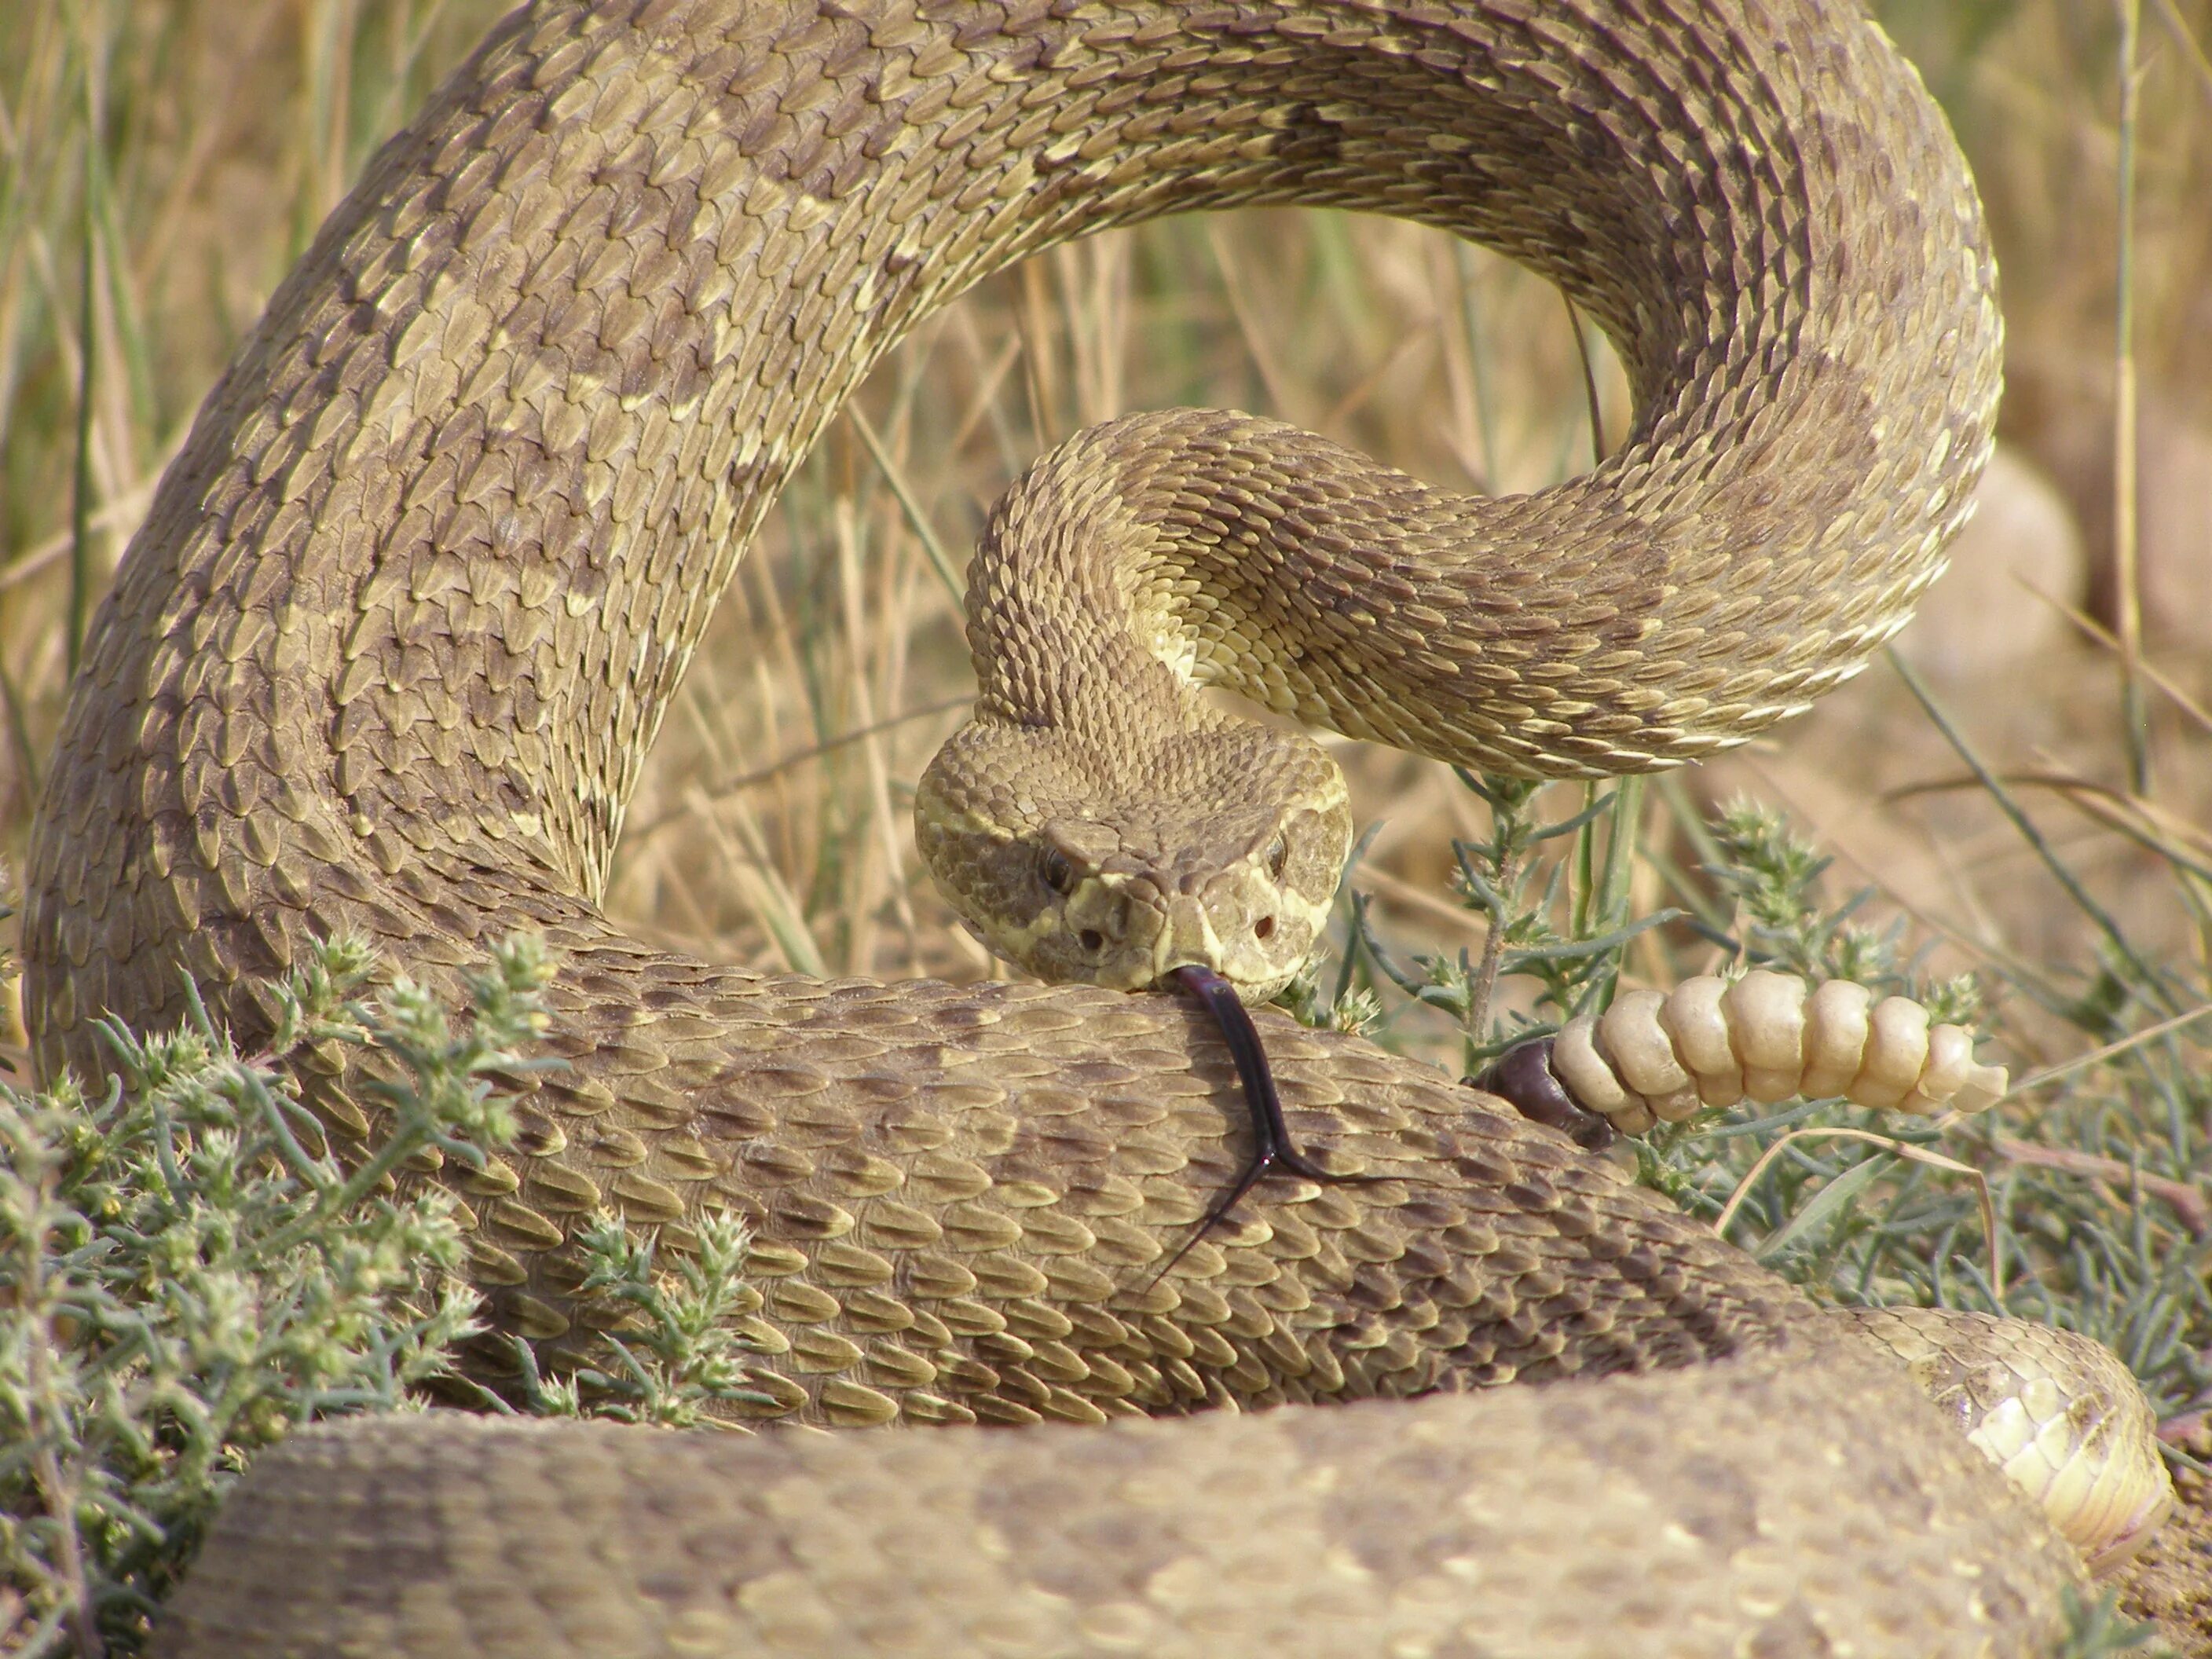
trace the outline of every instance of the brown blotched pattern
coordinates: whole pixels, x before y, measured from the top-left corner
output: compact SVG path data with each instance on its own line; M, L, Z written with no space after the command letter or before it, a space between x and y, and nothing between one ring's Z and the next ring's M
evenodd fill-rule
M172 1659L227 1659L241 1653L586 1659L608 1655L1028 1655L1309 1659L1412 1654L1446 1658L1885 1655L1932 1659L2048 1652L2055 1552L2024 1509L1987 1505L1986 1468L1929 1413L1897 1411L1895 1367L1808 1329L1785 1348L1716 1365L1693 1394L1680 1373L1488 1395L1076 1430L760 1438L421 1419L313 1431L263 1461L229 1510L177 1606ZM1805 1478L1821 1464L1860 1471L1842 1503Z
M1281 708L1430 754L1574 775L1680 761L1753 732L1851 671L1932 577L1988 447L1999 334L1976 204L1941 118L1856 6L1813 0L1462 0L1455 4L553 0L514 13L378 159L276 296L167 475L88 640L30 858L27 1011L42 1070L100 1065L94 1018L173 1019L185 971L249 1039L263 1017L246 987L332 931L367 931L396 965L447 986L489 936L535 927L565 954L551 1047L571 1067L535 1081L516 1153L454 1183L496 1316L559 1366L621 1315L580 1295L572 1229L605 1206L681 1244L688 1217L729 1206L755 1223L747 1329L765 1413L817 1423L1045 1424L1021 1436L777 1437L707 1450L613 1433L382 1426L311 1440L245 1488L174 1639L202 1653L1091 1651L1551 1653L1652 1654L2031 1652L2067 1559L1990 1473L1943 1446L1905 1384L1806 1334L1780 1285L1554 1136L1356 1042L1268 1026L1295 1131L1337 1164L1403 1177L1363 1188L1269 1187L1154 1287L1148 1277L1243 1157L1227 1055L1183 1007L1096 991L763 979L651 951L612 930L595 906L640 761L734 561L830 411L891 339L985 272L1066 236L1176 210L1273 201L1367 207L1462 230L1552 275L1618 342L1643 410L1623 452L1589 477L1539 496L1468 502L1243 416L1144 416L1065 449L1023 498L1111 499L1141 636ZM1648 1374L1533 1395L1130 1427L1110 1417L1614 1372ZM1067 628L1003 672L1046 679L1081 665ZM317 1102L341 1141L370 1127L337 1076Z

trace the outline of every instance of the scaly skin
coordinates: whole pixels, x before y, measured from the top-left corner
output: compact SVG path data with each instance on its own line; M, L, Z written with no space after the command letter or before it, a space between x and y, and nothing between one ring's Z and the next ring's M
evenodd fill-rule
M276 296L169 471L88 641L30 858L26 1007L42 1072L100 1065L92 1019L173 1020L184 969L249 1041L264 1017L250 986L339 928L444 983L488 934L535 927L565 954L550 1047L572 1066L534 1083L517 1153L455 1183L494 1314L561 1366L618 1314L579 1295L570 1230L603 1204L676 1240L704 1205L750 1216L760 1409L813 1423L1028 1423L1025 1431L692 1443L599 1431L383 1424L303 1438L241 1489L168 1638L171 1653L1324 1652L2030 1654L2045 1642L2074 1559L1902 1379L1814 1322L1786 1287L1552 1134L1365 1045L1267 1022L1293 1127L1309 1151L1401 1182L1267 1190L1152 1288L1143 1280L1242 1158L1241 1115L1218 1046L1186 1007L1098 990L769 980L647 949L596 908L641 760L717 595L777 489L849 388L898 334L988 270L1068 235L1177 210L1271 201L1376 207L1463 231L1553 276L1617 341L1643 411L1623 452L1590 477L1535 497L1465 502L1324 457L1307 441L1200 416L1179 450L1243 488L1164 534L1220 608L1154 606L1219 673L1355 734L1527 771L1586 774L1686 760L1754 732L1852 671L1932 577L1988 448L1999 331L1976 204L1940 117L1882 38L1845 3L1115 4L548 3L511 16L376 161ZM1266 570L1219 554L1319 502L1361 523L1268 556L1297 571L1304 670L1258 653L1237 608L1269 610ZM1550 1389L1144 1425L1106 1418L1628 1373ZM314 1091L342 1143L371 1130L343 1076Z

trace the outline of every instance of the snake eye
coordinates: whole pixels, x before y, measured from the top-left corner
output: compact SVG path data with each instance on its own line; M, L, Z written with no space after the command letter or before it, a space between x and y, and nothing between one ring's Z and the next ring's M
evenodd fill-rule
M1058 850L1048 848L1041 856L1038 866L1038 877L1047 887L1057 894L1066 895L1073 885L1074 872L1069 860Z
M1270 878L1279 881L1283 878L1287 864L1289 850L1286 836L1279 833L1270 842L1266 854L1265 862Z

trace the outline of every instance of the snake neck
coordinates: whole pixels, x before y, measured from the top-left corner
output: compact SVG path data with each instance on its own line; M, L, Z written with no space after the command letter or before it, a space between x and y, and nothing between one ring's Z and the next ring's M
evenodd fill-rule
M1115 800L1173 781L1194 807L1279 785L1279 777L1237 778L1235 745L1206 739L1238 731L1256 756L1270 752L1257 730L1203 697L1206 688L1223 688L1305 724L1460 763L1564 772L1583 756L1592 770L1617 771L1680 758L1676 747L1736 740L1742 730L1690 733L1696 721L1653 694L1625 697L1640 720L1603 705L1626 688L1549 669L1545 658L1633 659L1674 603L1664 532L1619 512L1587 514L1595 532L1533 538L1513 533L1529 501L1476 499L1435 488L1299 428L1232 411L1178 410L1125 416L1080 433L1039 459L994 507L969 570L968 634L978 684L977 720L1018 734L1072 775L1076 796ZM1571 487L1590 497L1610 492L1603 475ZM1184 757L1212 749L1220 766L1195 768Z
M1097 757L1085 782L1097 794L1115 792L1115 773L1133 780L1158 775L1173 748L1225 726L1228 718L1195 694L1206 678L1194 657L1198 642L1160 588L1176 576L1162 561L1175 550L1152 523L1146 486L1155 481L1147 465L1166 458L1142 453L1158 421L1122 420L1090 429L1041 458L993 508L968 569L967 635L978 685L977 719L1048 734ZM1233 781L1193 777L1194 788L1234 787Z

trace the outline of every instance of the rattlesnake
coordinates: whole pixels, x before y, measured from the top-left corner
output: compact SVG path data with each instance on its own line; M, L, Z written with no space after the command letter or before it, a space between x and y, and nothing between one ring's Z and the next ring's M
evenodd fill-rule
M266 1018L255 987L319 935L365 931L398 963L448 986L487 934L536 928L563 955L548 1046L569 1068L535 1080L516 1154L452 1180L494 1313L555 1366L586 1357L613 1313L578 1291L570 1228L605 1205L679 1246L704 1205L750 1218L754 1412L830 1424L941 1423L933 1434L696 1439L441 1419L322 1430L263 1461L179 1603L172 1653L2033 1653L2075 1560L1901 1379L1772 1278L1553 1133L1357 1041L1266 1024L1298 1133L1380 1185L1269 1188L1155 1285L1143 1275L1237 1165L1242 1128L1218 1042L1182 1004L1097 989L763 978L647 949L596 908L641 762L719 592L784 479L887 343L987 271L1065 237L1174 211L1272 202L1374 208L1465 233L1549 275L1616 343L1640 410L1626 446L1593 474L1536 496L1463 501L1264 422L1148 416L1079 441L1029 487L1145 547L1125 592L1145 653L1107 665L1172 696L1161 661L1355 735L1520 772L1583 775L1685 761L1761 729L1852 671L1931 580L1989 447L2000 332L1977 205L1950 137L1910 70L1846 0L549 0L511 15L378 158L273 299L167 474L88 638L34 836L25 926L27 1016L42 1073L99 1066L94 1018L174 1019L186 971L246 1038ZM1005 672L1045 695L1102 635L1066 631ZM1136 1413L1364 1395L1376 1403L1105 1425ZM374 1127L337 1073L310 1090L342 1144Z

